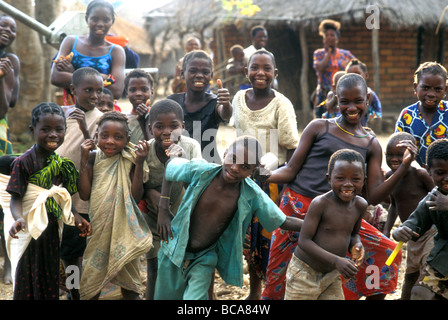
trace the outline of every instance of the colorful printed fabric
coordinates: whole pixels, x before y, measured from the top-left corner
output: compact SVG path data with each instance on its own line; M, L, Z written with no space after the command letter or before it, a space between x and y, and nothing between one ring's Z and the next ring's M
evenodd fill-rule
M323 60L326 52L324 48L315 50L313 57L313 68L315 69L317 78L317 89L316 93L318 101L314 105L318 105L327 98L326 96L331 87L334 73L341 70L345 70L346 65L348 64L350 60L356 58L350 51L342 49L337 48L335 54L330 56L330 60L323 73L318 71L316 66L319 62ZM320 118L325 110L318 109L316 115L316 116Z
M69 159L60 157L58 154L54 153L47 158L47 166L41 170L34 173L29 177L29 183L37 185L46 189L50 189L53 184L53 177L62 175L67 191L71 194L78 192L78 185L79 175L73 162ZM47 198L46 204L47 212L53 213L58 220L62 217L62 210L53 198Z
M433 118L431 124L426 123L421 114L419 107L420 102L416 102L416 103L407 107L401 111L395 126L395 132L407 132L414 136L418 149L418 153L415 160L422 166L426 163L426 152L429 145L437 139L446 138L448 134L447 130L448 126L448 116L447 107L448 109L447 101L440 101L436 113Z
M13 153L12 145L10 141L9 140L9 128L8 123L6 118L2 118L4 119L0 119L0 156Z
M268 265L272 232L267 232L267 230L262 227L257 217L254 217L251 222L247 231L243 245L243 254L246 260L254 267L257 274L261 279L265 279L266 269ZM261 183L256 180L255 181L266 194L275 202L282 189L282 185L271 183Z
M393 241L384 236L381 232L369 224L364 220L362 220L361 229L359 233L365 250L365 259L360 267L355 280L351 279L349 280L343 279L343 287L344 295L346 300L353 300L358 299L363 296L369 296L377 294L387 294L393 292L396 287L398 279L398 273L402 258L401 250L390 267L385 266L385 262L394 249L396 245ZM286 231L278 229L273 232L272 236L270 257L266 277L265 288L262 295L262 300L282 300L284 297L286 282L286 271L290 260L298 242L299 233ZM296 193L287 187L281 199L280 209L288 216L292 216L304 219L312 199ZM373 271L367 269L369 265L378 266L379 270L379 283L374 283L367 285L369 280L373 280Z

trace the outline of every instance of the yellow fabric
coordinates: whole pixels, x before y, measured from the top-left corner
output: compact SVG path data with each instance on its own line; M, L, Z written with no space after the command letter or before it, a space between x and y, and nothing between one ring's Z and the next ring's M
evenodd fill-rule
M139 267L139 257L152 247L152 234L131 194L131 185L130 174L132 166L135 161L135 156L128 146L122 153L111 157L105 156L101 149L97 151L93 173L92 189L89 214L93 234L89 237L83 259L83 271L80 286L81 299L85 300L90 299L97 295L109 282L126 289L141 293L141 283ZM145 167L144 181L147 181L149 170Z
M48 190L33 184L28 184L27 190L22 200L22 206L23 216L26 222L26 229L17 233L18 239L14 239L9 235L9 231L15 221L10 210L10 202L11 196L6 190L10 177L6 175L0 174L0 203L4 212L4 226L6 246L8 255L11 261L12 273L14 275L17 264L32 238L37 239L47 227L48 223L48 219L45 204L46 200L50 197L54 198L55 200L62 209L62 218L59 222L60 237L62 231L63 223L74 226L74 217L71 211L72 201L69 193L64 187L54 186Z

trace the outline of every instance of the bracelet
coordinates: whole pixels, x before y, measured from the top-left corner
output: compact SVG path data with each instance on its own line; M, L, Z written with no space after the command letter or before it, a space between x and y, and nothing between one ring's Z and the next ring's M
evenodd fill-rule
M169 199L170 199L170 197L164 196L161 195L160 198Z

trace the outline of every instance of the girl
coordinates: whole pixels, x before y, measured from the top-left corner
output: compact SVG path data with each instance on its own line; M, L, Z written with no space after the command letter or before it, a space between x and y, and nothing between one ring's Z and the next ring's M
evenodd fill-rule
M26 223L29 219L23 209L22 202L27 193L27 187L32 184L48 189L55 185L63 185L71 195L78 191L78 173L73 162L68 159L60 157L55 151L64 141L66 125L64 112L57 104L44 102L38 105L32 110L32 122L30 126L31 133L37 143L17 159L13 164L11 175L6 191L11 194L10 210L15 221L8 232L13 239L19 239L17 233L22 230L32 230L33 226ZM48 198L45 203L48 222L45 229L38 238L31 239L17 265L15 274L14 299L40 299L45 300L50 299L57 300L59 296L59 227L66 214L54 198ZM81 231L81 236L90 235L90 225L85 219L81 218L77 212L73 212L75 223Z
M415 145L410 141L405 141L399 145L407 148L401 166L384 182L381 168L382 160L382 152L381 147L377 139L362 127L361 120L367 112L367 102L369 97L365 80L357 74L346 74L339 80L336 91L340 109L341 116L333 119L315 119L305 128L298 147L287 165L274 171L267 181L288 184L282 198L280 207L286 215L304 218L311 200L315 197L330 190L326 176L329 159L332 154L339 149L348 148L357 151L363 155L367 166L366 198L370 204L377 204L385 199L393 190L400 180L406 173L413 160L416 150ZM362 243L368 255L357 274L357 281L352 280L344 284L345 299L356 299L363 295L383 298L385 294L394 290L397 282L397 273L401 257L394 261L390 268L383 268L390 252L396 244L385 237L376 229L363 220L360 232ZM262 299L283 299L286 267L297 244L298 234L274 231L272 238L270 257L268 268L266 285ZM379 267L382 273L380 289L366 288L365 277L365 269L368 264L373 264Z
M109 2L102 0L93 0L88 5L86 11L86 19L89 29L89 34L86 36L68 36L64 38L52 68L51 75L51 83L56 86L65 89L66 105L73 104L72 98L68 96L70 86L73 72L77 69L83 67L90 67L94 68L100 72L105 84L113 93L115 99L121 98L123 91L123 84L125 64L125 53L121 46L112 44L105 39L115 19L115 12L113 7Z
M218 90L217 95L207 92L210 82L213 77L213 62L209 55L204 51L200 50L196 50L184 55L181 76L186 82L186 92L171 95L167 98L174 100L180 104L184 112L185 127L189 136L196 140L201 144L202 156L207 162L221 163L216 143L216 135L220 123L229 120L232 114L232 106L230 102L230 94L227 88L222 88L220 79L217 80L218 84Z
M109 282L121 286L121 291L124 299L139 299L140 289L139 257L148 251L152 245L152 235L137 205L143 196L143 183L147 180L148 170L145 161L149 149L146 140L137 146L129 142L130 137L127 118L124 114L114 111L103 114L98 123L98 151L93 139L87 139L81 144L80 189L80 197L84 200L90 200L89 217L94 231L88 241L83 260L84 269L81 277L80 290L81 299L98 299L102 290Z
M448 102L443 100L445 98L447 89L447 71L443 66L436 62L425 62L419 66L414 75L414 93L417 97L419 101L403 109L400 114L396 123L395 131L404 131L412 134L416 140L416 143L419 149L416 159L420 166L424 166L426 162L426 151L429 146L434 140L448 137Z
M370 119L381 118L382 116L382 108L381 103L378 97L374 91L368 86L368 91L370 94L368 105L368 111L360 123L364 126L367 126L367 124ZM346 73L356 73L360 75L367 81L369 76L366 64L356 59L352 59L348 64L346 68Z
M251 135L257 138L261 143L265 152L273 152L279 159L276 167L285 163L291 157L299 142L299 136L294 108L289 99L275 90L271 86L278 73L273 54L265 50L257 50L250 58L248 67L245 68L245 72L253 88L238 91L233 100L235 126L237 130L237 136L244 135ZM251 277L251 291L248 299L259 300L261 296L261 283L260 278L264 278L269 255L270 238L271 234L266 232L257 221L253 221L248 232L244 251L246 258L249 262L249 270ZM275 203L281 191L281 185L267 183L260 185ZM271 145L271 141L275 141L275 145Z
M130 141L135 144L142 140L149 140L151 137L145 129L145 125L146 117L149 111L149 107L152 96L154 92L153 90L154 80L150 74L140 69L135 69L127 75L124 81L125 88L129 101L132 106L131 114L127 114L129 121L130 132L131 136Z

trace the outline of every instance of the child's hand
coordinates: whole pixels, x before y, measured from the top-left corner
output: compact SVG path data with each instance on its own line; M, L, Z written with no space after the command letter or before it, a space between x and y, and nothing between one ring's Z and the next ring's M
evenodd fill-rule
M253 173L252 178L262 183L266 182L267 179L272 175L272 171L269 167L264 164L260 164Z
M169 208L169 199L165 199L166 202L168 202L168 205L161 205L159 200L158 213L158 224L157 228L160 235L162 241L168 243L169 239L173 239L171 228L171 220L173 219L174 215Z
M186 154L183 148L177 144L173 143L175 144L170 145L166 151L165 152L167 156L172 158L177 157L181 157L186 158Z
M227 88L223 88L222 83L223 82L219 79L217 79L218 90L217 95L217 104L220 105L226 106L230 106L230 94Z
M142 163L144 162L149 152L149 145L148 141L139 141L139 143L136 147L135 151L136 157L136 163Z
M362 244L361 243L357 243L352 247L351 252L352 259L356 266L359 267L363 261L364 257L364 248Z
M81 159L87 161L89 156L90 151L96 150L96 145L94 140L92 139L86 139L81 145Z
M358 268L353 261L348 259L344 257L338 257L336 263L335 267L341 274L344 278L349 279L354 277L358 271Z
M26 228L26 223L24 219L22 218L18 218L11 227L9 231L9 235L13 238L18 239L18 236L16 235L19 231L27 229Z
M397 144L397 147L405 147L406 149L403 156L402 164L407 168L409 168L411 164L415 159L415 157L417 153L417 147L414 142L413 142L409 140L404 140Z
M67 119L73 119L77 120L80 130L83 132L87 131L87 125L85 117L85 112L82 110L78 108L74 108L72 112L68 115Z
M74 214L75 218L75 226L77 226L81 231L82 232L78 235L81 237L85 237L90 235L91 233L91 226L89 222L81 216L78 214Z
M150 108L149 108L147 104L141 103L136 107L135 111L137 115L137 120L142 121L144 121L146 116L148 113ZM149 102L149 99L148 100Z
M448 211L448 195L443 195L440 191L436 190L435 190L431 192L430 193L430 200L426 201L429 210L438 211Z
M397 228L392 232L392 234L393 238L397 241L401 241L406 242L410 240L414 237L419 237L420 235L408 227L406 226L402 226Z

